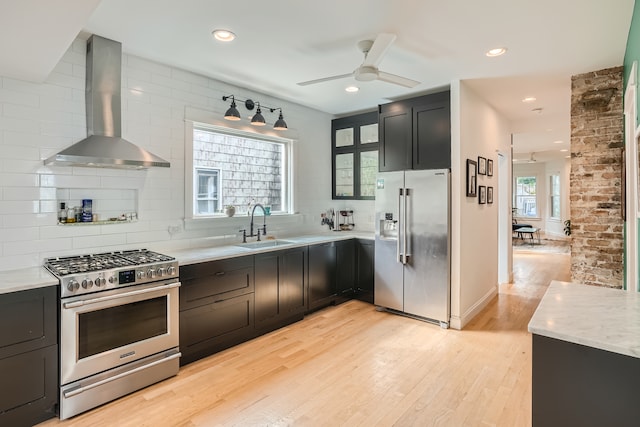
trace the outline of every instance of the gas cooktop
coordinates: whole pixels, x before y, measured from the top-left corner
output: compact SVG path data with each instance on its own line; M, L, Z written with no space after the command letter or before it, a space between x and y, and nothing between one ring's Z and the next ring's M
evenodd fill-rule
M45 258L44 267L60 280L61 288L61 297L90 293L122 287L147 283L166 279L178 276L178 262L173 257L144 249L64 257Z

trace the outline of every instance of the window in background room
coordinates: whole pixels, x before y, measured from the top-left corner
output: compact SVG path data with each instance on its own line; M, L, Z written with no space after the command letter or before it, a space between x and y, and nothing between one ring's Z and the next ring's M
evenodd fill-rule
M247 213L251 206L257 203L270 207L272 214L289 213L289 193L288 184L290 177L289 159L290 155L290 141L233 131L222 131L202 126L193 126L193 167L194 173L193 192L194 202L193 217L213 216L222 214L226 206L231 205L235 206L236 215Z
M517 209L517 213L519 217L526 217L533 218L538 217L537 202L537 180L535 176L516 176L515 195L515 205Z
M550 218L559 220L561 215L561 208L560 203L561 199L560 194L560 175L550 175Z

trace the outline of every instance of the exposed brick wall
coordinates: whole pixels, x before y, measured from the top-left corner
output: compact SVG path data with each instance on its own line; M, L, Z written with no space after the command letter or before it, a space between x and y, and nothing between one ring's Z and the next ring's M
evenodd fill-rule
M623 66L572 76L571 115L571 147L570 204L572 232L571 247L571 273L573 281L593 285L621 288L623 283L623 222L621 214L622 202L622 149L624 144L623 133Z

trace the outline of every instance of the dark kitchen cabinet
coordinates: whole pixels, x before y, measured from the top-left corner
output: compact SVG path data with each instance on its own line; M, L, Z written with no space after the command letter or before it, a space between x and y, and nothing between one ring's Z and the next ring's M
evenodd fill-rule
M309 286L309 300L308 305L309 311L311 311L333 303L337 295L337 290L335 277L336 267L336 246L334 242L328 242L309 246L309 276L308 280Z
M306 262L307 258L307 246L255 255L255 272L256 276L255 293L255 328L260 334L278 328L302 319L306 306L306 295L305 288L307 284L306 278L307 272Z
M355 240L349 239L340 241L323 243L309 246L309 291L308 312L313 311L331 304L340 303L352 298L355 291L355 268L356 261Z
M336 284L338 296L341 300L351 299L354 293L355 287L355 261L356 257L355 250L355 239L348 239L350 240L336 241Z
M357 239L356 244L356 281L355 298L365 302L372 303L374 302L374 251L375 243L373 240Z
M254 263L253 255L184 266L179 269L182 285L180 292L180 349L182 353L181 364L186 364L250 339L254 336Z
M375 181L378 170L379 146L378 112L364 113L332 120L332 199L373 199L375 195Z
M379 121L380 143L379 168L380 172L415 169L443 169L451 167L451 130L450 107L450 91L445 91L407 100L384 104L379 106Z
M15 426L30 426L55 416L55 411L58 401L58 389L57 302L57 286L41 288L0 295L0 374L4 386L0 388L0 425Z

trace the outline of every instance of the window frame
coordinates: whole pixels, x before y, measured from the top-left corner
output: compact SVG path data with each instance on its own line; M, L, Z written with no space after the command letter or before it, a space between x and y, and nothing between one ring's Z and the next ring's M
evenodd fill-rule
M375 200L375 196L363 196L361 189L361 153L366 152L376 151L379 157L380 142L378 136L378 141L367 143L361 143L360 127L378 123L378 111L365 113L332 120L331 127L331 149L332 197L333 200ZM342 154L353 154L353 168L352 172L353 180L353 196L340 196L336 194L336 157ZM336 146L336 133L338 130L353 128L353 144L339 147Z
M197 215L195 210L196 202L196 190L193 177L195 173L195 168L208 168L204 166L195 166L193 157L194 139L194 131L199 130L224 134L234 137L254 139L283 145L283 153L281 167L284 172L282 180L282 211L272 211L270 215L282 217L294 215L294 167L293 162L295 140L265 133L252 132L193 120L185 120L185 181L184 214L185 220L201 220L212 219L221 220L228 218L223 210L210 215ZM220 180L222 190L224 180L221 173ZM221 200L221 206L224 207L224 200Z
M560 220L562 215L561 178L560 174L552 174L548 176L550 177L549 186L549 219L554 220ZM557 200L558 216L554 216L553 214L554 200ZM557 194L554 194L554 190L556 186L554 184L554 177L557 178Z
M541 220L541 214L540 210L541 206L540 199L540 179L537 173L530 173L522 172L514 176L513 187L514 188L513 195L514 198L513 203L516 208L517 216L518 218L534 220ZM534 178L536 182L536 191L535 198L536 208L536 212L535 216L525 215L518 209L518 178Z
M222 173L221 169L201 166L193 166L193 182L192 184L194 189L193 206L193 217L206 217L211 216L222 211L222 204L221 191L223 182L222 181ZM207 198L203 199L199 198L199 182L200 172L215 172L217 189L215 198ZM217 201L217 207L219 208L212 213L202 214L198 213L198 206L199 202L204 200L210 200Z

